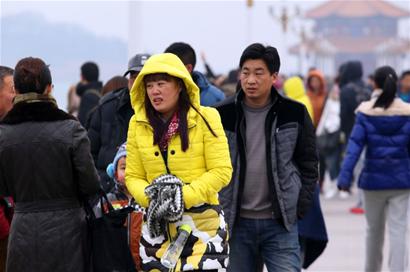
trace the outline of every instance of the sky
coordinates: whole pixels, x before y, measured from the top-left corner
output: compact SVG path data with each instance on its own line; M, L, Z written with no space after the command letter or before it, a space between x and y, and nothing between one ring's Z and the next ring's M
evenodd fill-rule
M130 56L141 51L149 53L160 53L171 43L177 41L184 41L190 43L197 52L198 59L201 51L205 52L207 59L218 73L225 72L237 66L238 58L245 47L252 42L260 42L277 47L281 56L285 60L282 67L284 72L297 72L295 59L288 56L286 48L298 42L298 31L300 25L312 25L296 16L291 16L291 20L294 30L284 34L281 30L281 26L277 18L284 7L287 7L291 15L297 5L303 12L325 2L321 0L273 0L269 1L255 0L252 8L247 8L245 0L206 0L176 1L172 0L136 1L121 1L38 1L0 0L1 17L27 11L42 14L49 22L67 22L75 24L103 37L112 37L119 38L129 45L128 52ZM410 0L389 1L410 11ZM197 69L203 70L203 63L199 60ZM275 17L268 12L271 7L274 11Z
M294 74L299 72L297 58L288 54L286 48L298 43L301 26L309 29L313 23L293 14L297 5L302 12L322 4L325 0L254 0L253 8L248 8L245 0L189 0L114 1L41 1L0 0L0 33L1 31L1 17L28 12L39 14L52 23L67 23L74 24L101 37L122 39L128 46L128 57L137 53L161 53L170 44L177 41L182 41L190 43L196 51L198 60L196 70L204 71L204 67L200 57L201 52L205 53L206 58L216 73L225 73L238 66L239 58L246 46L253 42L259 42L274 46L278 49L282 62L281 71L287 74ZM291 16L291 30L284 34L281 28L278 18L284 6L288 9ZM403 20L400 29L401 35L410 39L410 20ZM387 0L410 11L410 0ZM118 68L121 72L126 66L125 62L123 66ZM273 8L273 15L268 11Z

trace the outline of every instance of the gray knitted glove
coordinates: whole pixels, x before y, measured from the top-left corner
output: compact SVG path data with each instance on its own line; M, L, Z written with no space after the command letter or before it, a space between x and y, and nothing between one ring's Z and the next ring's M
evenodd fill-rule
M147 210L147 225L151 238L159 237L162 234L167 235L166 225L170 222L175 222L181 219L183 214L184 208L182 190L183 182L175 176L170 174L164 174L153 180L152 184L145 189L145 193L150 200L149 206Z

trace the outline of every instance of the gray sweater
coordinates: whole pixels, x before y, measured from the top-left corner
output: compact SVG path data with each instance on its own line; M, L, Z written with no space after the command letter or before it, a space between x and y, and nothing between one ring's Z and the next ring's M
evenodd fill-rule
M246 123L246 171L244 187L241 206L240 216L245 218L258 219L267 219L273 217L273 213L272 204L270 198L270 191L267 173L265 135L265 119L272 105L271 103L262 108L251 108L243 103L243 107Z

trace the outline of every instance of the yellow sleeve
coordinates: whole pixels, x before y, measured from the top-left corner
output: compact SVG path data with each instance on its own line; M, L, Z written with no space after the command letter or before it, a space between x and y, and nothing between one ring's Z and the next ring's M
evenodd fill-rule
M149 185L148 181L146 179L146 173L139 153L139 149L136 140L136 125L135 116L134 114L130 121L129 125L126 148L127 152L126 162L125 179L125 183L129 193L133 196L137 203L143 207L148 207L149 203L149 199L147 197L144 192L145 188Z
M202 123L204 147L204 153L207 172L183 187L183 195L186 208L191 208L193 206L203 203L209 203L209 199L217 194L221 189L229 184L232 174L232 166L229 153L229 149L226 136L222 126L221 120L219 114L216 109L201 107L201 112L208 122L213 131L217 134L216 138L209 130L200 116L199 118Z

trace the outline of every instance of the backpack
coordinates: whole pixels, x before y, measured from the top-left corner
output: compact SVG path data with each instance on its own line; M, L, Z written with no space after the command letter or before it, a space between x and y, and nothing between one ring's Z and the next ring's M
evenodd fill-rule
M370 91L367 87L363 86L361 86L352 82L351 81L348 85L355 91L356 95L355 94L356 107L362 103L362 102L370 100L371 96L371 92Z

